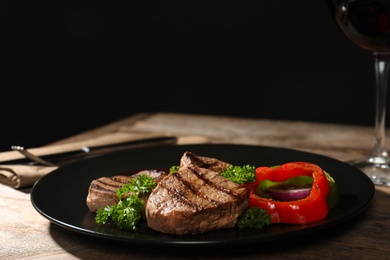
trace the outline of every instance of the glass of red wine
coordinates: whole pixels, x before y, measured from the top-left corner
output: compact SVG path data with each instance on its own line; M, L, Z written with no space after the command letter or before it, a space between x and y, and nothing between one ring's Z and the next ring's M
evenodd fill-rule
M337 25L346 36L353 42L364 50L372 52L374 57L374 64L376 79L376 96L375 119L375 142L371 153L366 160L359 162L353 162L352 164L359 168L369 176L374 184L390 186L390 161L388 153L385 143L385 132L386 98L390 64L390 0L326 0L329 8Z

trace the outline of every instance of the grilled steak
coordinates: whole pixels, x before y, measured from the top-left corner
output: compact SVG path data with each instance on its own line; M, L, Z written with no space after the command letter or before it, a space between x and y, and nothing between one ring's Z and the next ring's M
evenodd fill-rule
M226 228L231 228L235 226L239 217L247 207L249 194L249 190L221 176L219 172L200 167L208 164L199 163L199 158L190 153L187 153L183 156L182 165L178 172L169 175L159 182L157 186L149 196L146 206L146 213L147 223L150 228L160 232L179 235L200 233L212 230ZM192 157L197 159L193 161L187 159ZM217 165L221 166L220 161L216 160Z
M157 183L167 175L167 173L163 171L153 170L144 170L132 175L118 175L110 177L102 177L92 181L89 187L88 193L86 201L88 207L91 212L96 212L100 208L107 206L111 206L117 204L119 201L115 191L127 183L132 179L142 174L146 174L154 179ZM147 195L142 198L146 205Z
M150 176L157 182L158 182L168 174L162 171L152 170L145 170L139 172L132 175L117 175L109 177L102 177L98 179L92 181L89 187L88 193L86 201L88 207L91 212L96 212L100 208L117 204L119 200L116 194L116 190L123 186L125 184L129 182L131 178L135 178L141 174L146 174ZM218 160L213 158L198 156L187 151L182 157L180 163L181 165L186 166L191 164L201 166L205 168L220 169L226 168L227 163ZM146 206L146 202L149 194L147 194L142 197Z
M178 235L199 233L216 229L231 228L235 226L238 218L248 206L249 190L219 175L231 164L214 158L199 156L187 151L180 160L180 169L175 173L169 174L163 171L151 170L145 170L132 175L117 175L109 177L102 177L92 181L89 188L86 201L90 211L95 212L100 208L117 204L119 200L115 191L141 174L146 174L152 177L158 185L151 193L143 196L147 211L143 213L142 217L147 219L148 226L157 231Z

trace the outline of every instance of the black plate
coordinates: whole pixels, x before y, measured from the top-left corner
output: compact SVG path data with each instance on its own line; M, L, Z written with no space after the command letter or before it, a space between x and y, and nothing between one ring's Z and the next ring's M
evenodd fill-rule
M31 201L36 210L51 222L67 229L92 236L132 243L147 245L235 245L289 238L324 229L346 221L363 211L371 201L375 192L374 184L364 173L354 167L334 159L320 155L288 149L257 146L220 144L222 145L201 145L163 146L151 148L125 151L84 160L63 167L41 178L34 186L31 193ZM186 150L199 155L213 157L238 165L272 166L294 161L304 161L317 164L333 176L341 192L341 198L337 207L330 211L325 220L306 225L298 225L276 224L267 226L260 230L243 229L236 228L206 232L202 234L180 236L163 234L152 230L147 227L146 221L141 222L137 231L123 231L111 226L99 226L95 224L95 215L88 210L86 203L88 188L92 180L104 176L110 176L131 170L168 168L173 165L178 165L181 157Z

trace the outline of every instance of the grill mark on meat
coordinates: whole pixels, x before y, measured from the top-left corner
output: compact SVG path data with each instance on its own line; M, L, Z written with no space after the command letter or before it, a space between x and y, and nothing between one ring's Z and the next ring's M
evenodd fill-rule
M235 192L231 189L218 185L214 182L210 181L200 170L194 167L188 167L189 171L190 170L200 178L206 183L216 189L222 192L235 198L235 200L242 200L243 198L241 195Z
M177 172L171 174L176 178L187 188L195 195L199 196L218 206L224 205L223 204L223 203L210 198L203 193L197 188L184 178ZM171 188L166 185L162 184L162 186L168 190L168 192L174 196L182 202L185 203L190 206L197 209L199 211L203 209L204 208L200 205L194 203L189 199L185 196L185 194L181 192L176 189ZM205 180L205 177L200 179Z
M121 187L125 184L129 182L131 178L127 178L127 181L121 181L118 179L124 179L122 178L116 178L115 176L113 177L103 177L96 180L91 183L91 188L100 189L98 190L107 191L111 191L116 190Z
M131 179L135 177L134 175L127 176L125 175L115 175L117 176L113 176L109 179L111 179L116 182L126 184L124 183L128 183Z
M165 188L171 196L175 198L181 202L193 208L198 211L202 210L204 208L203 207L199 205L194 203L186 197L184 193L180 192L178 189L174 189L166 185L162 184L160 185ZM178 173L172 173L172 175L176 178L186 187L195 194L197 193L197 191L194 186L182 178L180 176Z
M182 179L181 175L177 172L171 174L178 179L182 184L194 193L197 193L197 189L189 182L183 178Z

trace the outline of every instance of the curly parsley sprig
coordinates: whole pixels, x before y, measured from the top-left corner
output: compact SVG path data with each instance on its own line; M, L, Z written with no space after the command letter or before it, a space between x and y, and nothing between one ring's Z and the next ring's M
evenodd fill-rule
M236 183L241 184L254 182L256 179L255 171L255 167L250 165L239 166L235 166L229 165L225 171L221 173L221 176L227 178Z
M119 201L116 205L108 206L98 209L95 217L95 221L98 225L102 225L107 223L110 218L120 229L131 230L137 230L137 225L141 218L141 214L144 210L144 202L139 196L150 192L156 187L156 183L153 178L145 174L141 174L136 178L131 179L128 183L123 186L116 191Z
M260 229L264 227L266 225L270 225L271 223L271 218L270 216L265 209L263 209L256 207L252 207L254 208L248 208L244 213L239 219L237 224L240 229L248 228L255 229Z
M176 172L180 169L180 166L176 165L172 166L171 166L169 170L169 174Z

